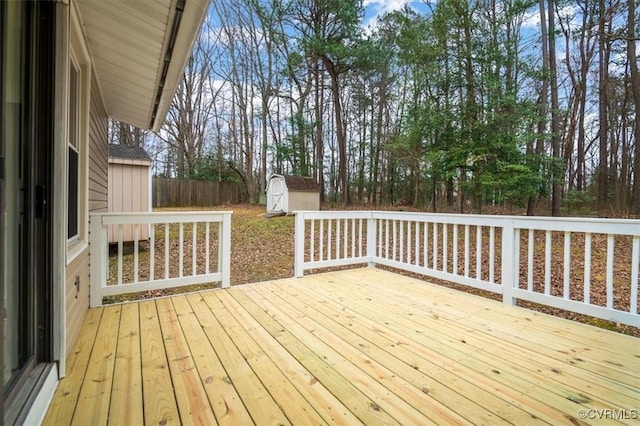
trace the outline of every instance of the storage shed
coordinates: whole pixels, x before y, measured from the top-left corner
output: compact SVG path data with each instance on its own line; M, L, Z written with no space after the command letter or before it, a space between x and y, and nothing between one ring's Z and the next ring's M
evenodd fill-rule
M291 213L297 210L320 210L320 185L311 177L305 177L288 175L274 174L269 179L266 191L267 193L267 213Z
M108 212L152 212L151 171L152 160L143 148L116 144L109 144L108 182ZM123 230L123 241L134 241L134 230L133 225L124 225ZM114 227L109 227L109 243L118 242L118 230ZM140 226L139 240L145 240L149 238L149 231L148 226Z

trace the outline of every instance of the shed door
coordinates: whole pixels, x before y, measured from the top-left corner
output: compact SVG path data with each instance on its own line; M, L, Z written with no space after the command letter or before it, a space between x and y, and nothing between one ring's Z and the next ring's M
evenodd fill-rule
M272 211L284 211L284 189L283 180L280 178L272 180L271 190L271 194L272 200L271 198Z

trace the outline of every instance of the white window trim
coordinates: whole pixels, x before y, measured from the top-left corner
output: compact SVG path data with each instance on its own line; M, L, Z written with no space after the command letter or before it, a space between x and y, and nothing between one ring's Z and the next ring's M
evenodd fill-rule
M69 59L66 63L68 68L70 59L78 68L79 76L78 127L77 132L78 142L77 149L79 154L78 159L78 235L67 240L67 266L84 251L88 246L89 214L89 184L88 177L90 144L89 143L90 112L91 66L90 56L83 35L77 13L72 6L70 12L69 39ZM66 74L67 95L70 88L68 87L70 70L67 69ZM65 208L65 235L68 221L67 212ZM64 206L68 206L68 194L66 194ZM67 102L65 114L69 114L69 106ZM65 179L68 179L68 163L66 164L67 175ZM69 138L67 134L67 150L69 146Z

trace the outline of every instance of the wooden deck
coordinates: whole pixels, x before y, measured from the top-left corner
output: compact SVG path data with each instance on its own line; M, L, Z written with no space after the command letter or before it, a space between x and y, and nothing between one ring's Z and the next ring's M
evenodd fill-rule
M89 310L79 340L67 363L68 376L61 381L44 424L120 425L211 424L243 425L248 424L391 424L414 425L439 424L558 424L603 423L602 417L609 417L609 422L634 423L640 410L640 341L634 338L488 300L377 269L359 269L256 284Z

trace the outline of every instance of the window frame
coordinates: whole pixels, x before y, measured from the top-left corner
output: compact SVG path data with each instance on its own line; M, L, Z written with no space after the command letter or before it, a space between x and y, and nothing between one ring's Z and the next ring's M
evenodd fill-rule
M66 125L67 134L65 138L67 143L66 157L65 218L65 233L67 240L67 266L88 247L89 216L88 211L88 184L89 148L91 68L90 56L83 36L76 11L71 6L70 11L69 44L69 55L67 63L68 68L66 81L67 87L66 112L67 116ZM69 212L70 204L69 195L70 152L72 148L77 154L77 193L76 214L77 230L76 235L69 236ZM72 67L76 70L75 111L75 132L71 130L72 121L70 115L74 112L70 101L72 93ZM75 134L75 141L70 140Z

